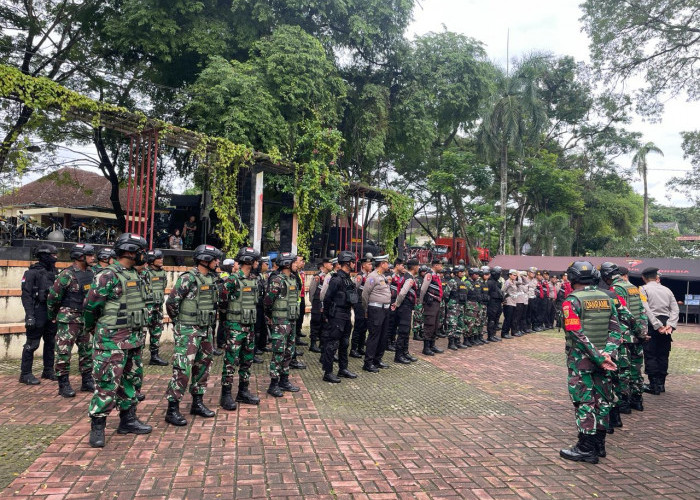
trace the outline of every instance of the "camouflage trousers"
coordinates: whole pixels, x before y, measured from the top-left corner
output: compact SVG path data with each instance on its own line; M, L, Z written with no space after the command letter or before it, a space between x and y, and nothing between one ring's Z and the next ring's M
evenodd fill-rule
M609 414L614 401L613 384L609 373L600 370L581 372L575 369L575 362L568 356L568 384L569 394L575 409L576 424L579 432L590 435L595 434L597 430L606 430L609 423Z
M483 330L486 323L487 317L487 309L485 304L479 303L476 306L475 315L474 334L479 335L483 334Z
M150 350L159 349L161 336L163 331L163 319L162 306L152 311L151 319L150 323L148 327L148 331L150 340L149 342Z
M619 348L616 362L617 366L617 370L611 373L611 377L615 395L618 400L628 398L630 395L630 388L631 368L629 352L629 348L630 344L622 343Z
M172 402L179 402L183 397L189 381L191 395L204 395L213 355L213 333L211 328L204 328L188 325L182 325L176 321L174 328L174 338L173 375L166 392L166 398Z
M283 322L277 323L273 322L270 326L270 336L272 348L272 353L270 365L270 378L277 378L281 375L288 375L290 362L295 353L295 324L288 322Z
M463 325L463 331L466 336L472 337L477 335L476 327L477 319L477 310L478 304L472 302L468 302L464 305L463 312L461 317L461 321Z
M224 324L226 340L221 382L222 386L232 386L237 365L240 379L247 382L250 378L250 370L253 362L255 345L255 334L254 325L242 325L238 323L226 321Z
M89 405L89 416L106 417L116 405L121 410L126 410L138 401L135 397L136 391L135 386L141 383L142 376L138 376L138 366L142 367L141 354L142 347L137 348L106 350L95 349L93 353L93 376L95 383L95 391Z
M423 303L417 303L414 308L412 329L413 335L417 337L422 338L423 334Z
M55 346L55 373L57 376L68 375L70 371L70 367L71 355L74 344L78 345L78 360L80 373L91 373L93 365L92 359L93 351L90 333L84 331L83 324L78 322L58 322Z
M462 314L463 306L456 302L451 301L447 303L446 312L446 317L445 322L447 335L451 338L459 338L461 334L460 323L459 319Z
M643 354L643 343L631 343L629 344L624 344L627 346L629 355L630 365L629 385L630 395L641 395L643 391L643 363L644 359Z

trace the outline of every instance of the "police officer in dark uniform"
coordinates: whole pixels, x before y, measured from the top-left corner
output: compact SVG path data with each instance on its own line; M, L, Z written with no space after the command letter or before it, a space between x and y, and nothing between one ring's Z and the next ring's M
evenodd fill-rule
M490 269L490 276L486 282L488 294L487 311L487 327L488 339L496 338L496 334L497 324L502 312L503 294L499 281L502 270L501 266L496 266ZM513 337L506 333L501 337L505 339L510 339Z
M354 253L349 251L341 251L337 259L342 268L332 277L323 301L323 313L327 321L326 327L323 333L326 337L322 358L322 362L324 373L323 380L332 383L340 383L340 377L355 379L358 375L348 370L348 349L352 327L350 314L352 307L356 305L359 300L359 295L355 284L349 274L354 271L356 258ZM338 352L339 371L337 377L333 372L333 362L336 351Z
M409 354L409 337L414 309L418 299L419 288L415 280L419 265L418 260L409 260L407 263L407 270L402 277L402 287L398 290L397 297L393 305L394 309L395 321L397 329L397 336L394 362L402 364L409 364L418 360Z
M49 244L42 244L37 248L36 255L39 261L31 265L22 278L22 302L25 312L26 343L23 348L19 381L29 385L37 385L41 382L32 373L34 353L38 348L41 340L44 340L43 353L43 369L41 378L57 381L54 371L56 324L48 320L47 297L56 277L57 248Z
M366 311L361 300L354 306L354 325L351 340L351 357L361 359L365 353L364 349L368 327L367 326ZM356 285L358 293L361 297L368 275L372 272L374 258L372 253L367 253L360 261L361 268L356 275Z

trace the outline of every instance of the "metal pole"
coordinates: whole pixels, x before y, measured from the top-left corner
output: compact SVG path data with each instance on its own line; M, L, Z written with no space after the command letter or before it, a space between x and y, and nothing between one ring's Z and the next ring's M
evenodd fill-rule
M145 187L146 185L145 198L144 204L145 202L144 216L142 224L143 228L143 233L141 233L145 238L147 235L147 228L148 220L146 216L149 214L150 185L151 160L152 144L152 135L150 131L148 134L148 145L147 166L145 176L146 180Z
M154 224L154 216L155 206L157 199L157 191L156 182L157 174L158 152L158 131L156 128L154 131L154 159L153 168L152 191L151 216L151 228L149 244L149 249L153 249L153 234L155 225Z
M132 167L134 147L134 137L132 134L130 137L129 159L129 163L126 188L127 192L126 216L125 221L125 226L124 230L129 233L129 214L131 199L131 185Z
M141 159L141 165L139 177L139 204L138 213L139 221L135 226L140 232L141 226L141 218L143 214L143 197L144 179L145 157L146 150L145 139L142 144ZM142 139L144 134L141 134ZM138 233L142 236L144 235Z

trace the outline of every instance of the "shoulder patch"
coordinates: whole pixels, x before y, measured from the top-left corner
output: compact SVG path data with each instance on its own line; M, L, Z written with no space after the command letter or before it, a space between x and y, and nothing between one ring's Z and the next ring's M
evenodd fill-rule
M564 327L565 331L577 331L581 329L581 323L580 319L578 315L575 311L570 301L566 301L562 304L562 308L564 320Z

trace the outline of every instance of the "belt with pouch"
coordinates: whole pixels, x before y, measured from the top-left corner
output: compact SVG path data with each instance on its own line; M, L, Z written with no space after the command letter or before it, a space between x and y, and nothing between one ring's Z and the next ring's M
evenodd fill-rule
M390 308L391 304L389 303L385 304L376 302L370 302L369 301L368 306L377 307L381 308L386 309Z

